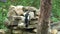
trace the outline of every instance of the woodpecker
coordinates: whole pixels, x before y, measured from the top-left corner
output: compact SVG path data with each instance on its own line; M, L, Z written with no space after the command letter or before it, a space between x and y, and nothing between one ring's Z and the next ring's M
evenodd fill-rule
M28 10L25 14L25 27L28 27L29 23L29 12Z

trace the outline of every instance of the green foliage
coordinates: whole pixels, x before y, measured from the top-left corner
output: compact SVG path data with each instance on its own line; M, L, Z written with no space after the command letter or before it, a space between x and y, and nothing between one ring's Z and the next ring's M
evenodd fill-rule
M40 6L40 0L7 0L7 2L3 3L4 2L0 2L0 30L1 28L5 28L4 25L4 21L7 15L8 10L10 5L16 5L14 6L18 5L29 6L33 6L37 8L41 7ZM52 10L53 16L50 18L55 22L60 20L60 6L59 8L60 4L60 0L52 0Z
M57 18L53 17L52 18L51 17L52 21L56 22L59 21Z
M52 9L53 17L55 17L51 19L54 21L59 21L60 19L60 6L59 8L60 4L60 0L52 0Z
M7 15L8 10L10 5L15 5L16 7L16 5L29 6L33 6L37 8L39 8L40 4L40 1L38 0L37 1L35 0L31 1L33 0L7 0L7 2L3 3L5 2L0 2L0 30L1 28L5 28L4 25L4 21Z

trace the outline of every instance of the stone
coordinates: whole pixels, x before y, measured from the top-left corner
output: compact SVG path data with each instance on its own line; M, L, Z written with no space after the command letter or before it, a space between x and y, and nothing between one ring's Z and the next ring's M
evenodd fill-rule
M13 30L13 34L22 34L22 31L20 30Z
M4 29L0 29L0 34L5 34L5 30Z

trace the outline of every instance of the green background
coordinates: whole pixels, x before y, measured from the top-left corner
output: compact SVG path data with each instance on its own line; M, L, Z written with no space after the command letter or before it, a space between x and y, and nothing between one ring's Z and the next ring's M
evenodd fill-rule
M10 5L16 5L14 6L18 5L29 6L33 6L37 8L41 7L40 6L40 0L7 0L7 2L0 2L0 29L4 29L5 28L4 23L5 18L6 20L7 13ZM51 20L54 22L56 22L60 20L60 0L52 0L52 15Z

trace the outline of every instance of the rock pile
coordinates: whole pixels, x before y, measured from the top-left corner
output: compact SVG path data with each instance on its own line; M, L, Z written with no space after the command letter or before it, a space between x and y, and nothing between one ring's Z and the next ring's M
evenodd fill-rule
M26 33L29 34L30 33L30 34L33 34L32 32L33 32L34 29L36 29L37 26L37 23L38 23L38 18L40 18L38 17L39 16L39 10L34 7L29 7L29 6L14 6L12 5L10 6L8 14L7 14L7 20L5 20L5 25L6 25L6 27L9 29L10 33L13 33L13 34L26 34ZM26 27L26 24L28 27ZM28 16L27 18L26 16ZM27 23L24 22L27 22ZM28 12L29 12L29 13ZM27 13L28 13L28 14ZM25 20L26 19L26 20ZM29 32L28 32L29 31ZM31 33L30 32L31 32ZM34 34L35 34L35 33Z

